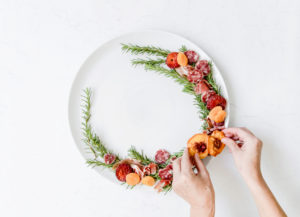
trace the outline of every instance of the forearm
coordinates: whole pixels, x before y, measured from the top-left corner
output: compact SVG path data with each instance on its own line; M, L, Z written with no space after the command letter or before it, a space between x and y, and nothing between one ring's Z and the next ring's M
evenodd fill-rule
M202 207L204 208L198 207L191 207L190 210L190 217L214 217L215 212L215 208L213 207Z
M248 179L246 182L253 196L259 211L260 216L263 217L270 217L268 216L277 217L285 217L287 216L283 210L280 206L276 199L269 188L260 172L259 173L252 178L253 179Z

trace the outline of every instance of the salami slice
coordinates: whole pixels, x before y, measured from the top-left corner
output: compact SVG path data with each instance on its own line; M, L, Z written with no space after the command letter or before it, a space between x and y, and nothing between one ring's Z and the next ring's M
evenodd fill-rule
M120 163L116 169L116 176L119 181L124 182L126 181L126 177L128 174L133 172L133 171L132 167L128 164L126 163L122 163L121 165Z
M169 158L170 157L170 153L167 151L163 149L161 149L157 151L155 157L155 161L160 164L165 163Z
M172 180L173 178L173 169L172 164L167 165L165 168L159 170L158 174L161 179L164 180Z
M205 80L204 79L200 81L200 83L199 81L195 87L195 89L194 89L196 94L200 95L203 94L211 89L211 87L209 83Z
M115 162L116 156L113 154L105 154L104 156L104 160L105 164L111 164Z
M207 60L199 60L196 64L195 68L197 69L205 76L209 74L211 70L209 64Z
M192 50L188 50L190 51L185 51L184 53L187 57L188 58L188 62L189 64L196 63L198 60L200 56L194 51Z
M201 81L204 77L204 75L200 70L196 69L193 67L191 67L188 71L187 79L191 82L193 83L197 83Z
M226 102L227 103L225 99L225 98L219 95L215 94L216 95L212 95L209 99L208 97L207 104L207 108L210 110L217 106L221 106L224 110L226 106Z
M210 90L206 92L205 91L202 95L201 93L201 98L204 103L207 103L208 100L211 96L216 94L215 91L211 90Z

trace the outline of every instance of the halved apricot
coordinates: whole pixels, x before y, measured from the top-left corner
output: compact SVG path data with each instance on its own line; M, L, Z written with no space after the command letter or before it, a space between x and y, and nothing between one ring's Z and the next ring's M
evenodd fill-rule
M209 136L206 134L196 134L190 138L187 143L187 145L189 153L190 156L194 157L195 154L198 154L200 159L203 159L208 156L208 152Z
M151 176L145 176L142 180L142 184L149 186L153 186L155 183L155 179Z
M215 107L210 111L208 116L209 118L217 123L220 123L224 121L226 116L226 111L223 110L221 106L217 106Z
M212 141L213 142L209 143L208 150L210 155L215 156L216 156L222 152L225 146L225 144L221 142L222 138L226 137L222 131L215 130L210 136Z
M180 52L179 52L177 56L177 63L181 66L187 66L188 62L188 59L184 53Z
M130 174L126 175L126 183L129 185L133 186L139 183L140 181L140 176L136 173L128 173Z

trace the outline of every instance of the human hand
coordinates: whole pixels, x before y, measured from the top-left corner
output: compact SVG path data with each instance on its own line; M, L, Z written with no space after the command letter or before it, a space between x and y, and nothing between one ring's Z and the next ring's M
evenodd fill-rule
M172 186L175 193L181 197L189 203L191 207L191 216L214 216L215 208L215 196L213 186L210 179L209 173L197 154L195 156L195 165L199 173L195 174L192 168L193 166L191 162L189 154L187 148L186 148L182 157L177 159L173 163L173 182Z
M223 130L226 137L222 139L223 143L228 146L232 153L237 167L244 179L248 182L261 177L260 163L262 146L262 141L255 136L252 132L245 128L228 128Z

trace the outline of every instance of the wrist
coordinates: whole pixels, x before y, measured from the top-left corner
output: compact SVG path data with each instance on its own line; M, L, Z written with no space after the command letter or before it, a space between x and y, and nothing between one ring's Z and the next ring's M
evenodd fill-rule
M262 174L260 170L256 170L255 172L249 173L251 175L244 176L244 179L247 185L251 188L252 186L256 186L264 182L262 181L264 180Z
M191 205L190 210L191 217L197 216L214 217L215 212L215 208L214 205L210 206L195 206Z

